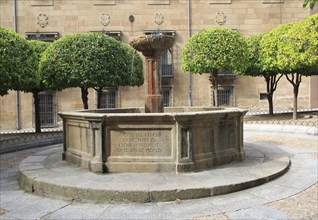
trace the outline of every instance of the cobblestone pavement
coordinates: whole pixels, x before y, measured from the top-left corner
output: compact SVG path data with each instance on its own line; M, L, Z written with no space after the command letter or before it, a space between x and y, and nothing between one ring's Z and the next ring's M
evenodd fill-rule
M171 203L164 203L155 205L151 204L81 204L70 201L62 201L49 199L28 194L19 189L14 179L9 187L1 181L17 172L17 165L26 157L44 149L38 148L0 155L0 219L79 219L102 219L106 218L121 219L138 219L142 218L153 219L213 219L217 220L240 219L307 219L318 220L318 186L317 181L301 191L296 190L283 196L271 195L271 193L275 194L284 194L284 191L277 191L274 184L269 183L261 186L250 189L213 198L207 198L195 200L181 201L176 201L175 204ZM318 136L314 136L291 133L278 133L254 132L249 131L245 132L245 141L257 144L268 143L279 147L286 152L292 162L291 171L294 170L293 163L302 163L302 157L304 162L308 158L318 166ZM9 209L10 205L1 202L1 195L6 197L7 193L13 192L12 199L7 201L15 204L18 199L25 203L31 203L15 209ZM292 171L274 181L281 181L289 178L288 175L292 175ZM171 212L165 215L158 215L164 209L171 209ZM292 177L301 184L303 178ZM263 198L260 196L254 197L256 191L260 192ZM316 169L307 172L318 172ZM49 204L44 207L44 203ZM246 206L241 204L246 202ZM35 205L39 205L37 209Z

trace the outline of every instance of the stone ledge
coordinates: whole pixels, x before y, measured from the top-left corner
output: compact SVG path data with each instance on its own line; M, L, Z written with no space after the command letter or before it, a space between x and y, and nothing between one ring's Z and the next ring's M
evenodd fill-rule
M261 146L248 145L246 148L246 160L240 163L234 163L206 171L184 174L142 173L117 173L100 175L89 172L60 159L62 153L60 148L55 148L45 151L39 153L39 157L34 156L21 162L19 166L19 183L24 190L39 195L68 200L75 200L81 202L134 202L146 203L148 202L173 201L179 199L193 199L214 196L234 192L263 184L276 178L288 171L290 164L289 158L283 154L272 152L261 153ZM32 163L37 166L32 168ZM40 162L44 166L39 166ZM46 159L42 158L46 155Z

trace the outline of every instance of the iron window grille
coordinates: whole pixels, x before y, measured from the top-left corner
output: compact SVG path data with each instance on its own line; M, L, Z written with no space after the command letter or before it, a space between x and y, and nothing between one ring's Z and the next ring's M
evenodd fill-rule
M234 72L231 70L221 70L223 71L218 71L218 75L221 76L234 76Z
M222 71L218 71L218 76L221 77L235 77L234 72L231 70L220 70ZM212 79L212 75L210 72L209 77L210 81Z
M60 34L57 32L26 32L25 35L26 39L29 40L38 40L46 42L52 42L56 40L60 37Z
M164 107L168 107L172 106L172 97L171 99L172 95L172 88L170 87L162 87L162 93L163 101L163 105Z
M42 127L52 127L56 126L56 117L55 98L55 92L53 91L44 91L39 93L39 109L40 119L40 123Z
M218 86L217 93L218 101L218 105L221 106L233 106L235 105L234 98L234 90L233 86ZM213 102L213 94L212 96L212 104ZM211 88L211 92L213 89L214 88Z
M116 88L108 88L104 90L103 91L101 99L101 108L117 108L117 99L118 89Z
M171 47L170 49L163 51L163 53L161 57L161 76L164 77L173 77L173 50Z

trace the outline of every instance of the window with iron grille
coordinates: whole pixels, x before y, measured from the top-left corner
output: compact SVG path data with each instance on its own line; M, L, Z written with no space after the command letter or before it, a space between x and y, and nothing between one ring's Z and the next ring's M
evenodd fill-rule
M56 125L56 119L55 114L56 116L55 103L55 92L49 91L39 92L39 108L40 120L41 126L47 127L51 127Z
M52 42L58 39L60 35L58 32L26 32L25 35L27 40L38 40L46 42Z
M172 48L169 49L165 51L164 51L161 57L161 64L162 74L161 72L162 77L173 77L173 53Z
M163 106L166 107L172 106L171 97L171 89L172 91L171 87L162 87L162 92L163 102Z
M234 101L233 86L218 86L217 94L218 98L218 105L221 106L234 106ZM212 104L213 102L213 95L212 97ZM211 91L213 89L212 87Z
M233 70L221 70L223 71L218 71L218 76L234 76L234 74Z
M105 89L103 92L101 100L101 108L116 108L117 106L117 93L118 89L116 88L107 88L109 89Z

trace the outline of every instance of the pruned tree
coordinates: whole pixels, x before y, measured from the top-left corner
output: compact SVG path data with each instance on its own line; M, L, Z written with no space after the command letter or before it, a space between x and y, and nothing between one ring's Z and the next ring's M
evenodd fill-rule
M32 87L30 87L24 90L24 92L32 92L34 101L35 124L35 130L37 133L41 132L40 112L40 108L39 103L40 105L39 94L40 92L45 90L46 89L45 85L42 80L42 75L40 71L39 70L39 66L37 66L36 77L34 78L35 82ZM32 40L27 42L31 45L37 56L37 62L38 64L43 53L49 45L49 43L41 41L36 40Z
M204 30L188 39L184 46L182 53L182 67L183 71L187 71L193 73L207 73L211 75L213 88L213 105L218 106L217 90L218 82L218 71L227 70L232 70L236 74L241 74L247 69L248 59L247 45L242 35L236 31L222 27L218 27Z
M95 75L96 79L96 83L94 87L97 93L97 108L101 108L101 100L104 86L110 87L127 86L141 86L144 82L143 71L142 60L136 50L129 46L125 44L121 44L122 50L123 55L119 55L124 59L123 62L116 62L115 64L120 71L122 75L118 79L118 75L113 74L113 79L104 82L100 80L99 76ZM107 77L103 79L107 79ZM111 75L108 76L111 77Z
M272 65L272 59L276 57L276 42L272 40L274 39L272 36L276 34L272 32L267 33L263 34L252 35L246 38L250 55L250 62L249 67L244 75L256 76L260 76L264 77L266 83L266 87L267 97L269 108L269 115L274 115L273 98L274 92L276 91L279 80L282 78L283 74L279 73L278 69Z
M299 90L300 85L302 80L302 76L307 76L318 75L318 13L307 18L301 22L293 23L289 24L289 28L278 35L276 39L277 43L277 66L286 77L289 82L293 85L293 92L294 96L293 101L293 119L297 119L297 102Z
M37 62L37 58L32 47L28 44L26 40L14 32L0 27L0 86L0 95L2 96L7 94L8 90L20 90L25 91L30 88L35 86L36 84Z
M306 8L309 4L309 6L312 10L316 4L317 4L318 0L304 0L303 7Z
M113 86L126 85L125 83L129 64L127 61L129 55L126 50L122 47L121 43L106 35L101 33L79 33L81 34L67 35L51 44L44 53L40 63L40 68L44 75L44 80L47 85L58 90L71 87L81 87L83 105L86 110L88 107L88 88L100 88L108 86Z

